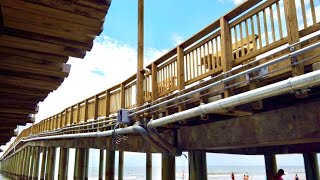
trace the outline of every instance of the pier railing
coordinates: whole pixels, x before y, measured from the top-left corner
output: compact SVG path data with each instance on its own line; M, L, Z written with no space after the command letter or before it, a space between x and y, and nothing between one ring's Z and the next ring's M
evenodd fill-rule
M160 98L165 98L174 92L186 89L209 77L213 77L222 73L229 71L233 68L249 62L253 60L258 56L286 44L291 44L300 40L299 38L310 34L320 29L320 18L317 18L316 9L314 0L310 0L310 4L305 5L303 1L297 4L291 0L271 0L265 1L255 0L251 0L243 3L190 38L145 67L144 72L145 76L143 88L144 94L144 103L151 103ZM45 119L21 132L9 149L19 142L21 138L47 131L58 129L72 125L83 124L95 120L112 118L120 108L132 109L130 108L136 108L136 76L134 75L121 83L71 106L66 108L59 113ZM294 72L294 65L291 69L291 62L288 58L288 60L280 63L277 67L270 66L267 71L272 71L279 66L290 66L281 72L283 74L300 75ZM279 75L279 73L275 73L265 77L269 79L276 79ZM305 62L304 67L312 63L310 62ZM271 58L266 58L264 62L271 60ZM101 124L102 127L109 123ZM312 19L308 19L310 13ZM224 94L225 98L229 94Z

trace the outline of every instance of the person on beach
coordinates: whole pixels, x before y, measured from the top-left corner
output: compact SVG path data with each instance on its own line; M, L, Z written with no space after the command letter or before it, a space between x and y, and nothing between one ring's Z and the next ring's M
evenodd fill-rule
M244 179L242 180L249 180L249 176L248 175L244 175Z
M295 180L299 180L299 177L297 175L296 173Z
M282 176L285 175L284 170L283 169L279 169L277 173L273 176L273 180L283 180Z
M235 177L233 171L231 175L232 180L235 180Z

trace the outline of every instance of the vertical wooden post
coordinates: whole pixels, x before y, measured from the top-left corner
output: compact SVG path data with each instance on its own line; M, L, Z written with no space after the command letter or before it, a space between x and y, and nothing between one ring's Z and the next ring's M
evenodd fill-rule
M152 180L152 153L146 153L146 180Z
M86 99L84 105L84 122L87 122L88 118L88 99Z
M105 180L114 180L115 162L115 151L106 150L106 159L105 176Z
M168 155L164 154L162 154L162 180L175 180L175 157L173 156Z
M273 153L272 155L264 155L265 161L265 166L266 170L267 180L272 180L273 178L273 176L276 172L277 174L277 168L276 157Z
M68 179L68 166L69 154L69 150L68 148L64 148L60 147L60 152L59 167L58 178L59 180L63 180Z
M143 84L144 74L140 71L143 69L144 57L143 58L144 52L144 0L138 0L138 53L137 72L137 105L138 107L142 105L143 105Z
M232 49L231 34L229 25L228 20L225 19L225 17L221 17L220 19L221 35L221 58L223 70L224 73L232 69ZM233 93L232 88L230 88L224 91L224 96L225 98L231 96ZM228 74L225 75L229 76ZM229 84L231 84L230 82ZM226 85L228 85L227 83Z
M284 6L286 22L288 40L288 44L290 45L300 41L299 31L299 27L297 17L297 12L296 8L295 1L291 0L284 0ZM305 64L301 63L293 66L292 71L292 76L296 76L304 74L304 65ZM296 94L296 97L301 98L307 97L308 96L307 92L303 92L299 94ZM302 60L302 56L297 56L299 57L295 57L292 59L293 63L296 63ZM301 49L301 44L294 46L294 50L298 50Z
M54 147L48 147L47 163L46 166L45 179L53 179L54 177L55 161L55 156L56 148Z
M206 156L206 152L202 151L190 151L192 152L188 152L189 156L189 179L192 180L207 180L207 169Z
M23 148L19 153L19 162L20 166L18 168L18 175L21 177L23 177L23 167L25 162L24 159L24 155L25 151Z
M124 164L124 151L119 151L119 155L118 170L118 180L123 180L123 176L124 166L123 168Z
M81 178L81 180L85 178L85 176L86 172L85 172L87 167L86 164L86 152L88 149L81 148L77 148L76 151L75 168L74 175L74 179L80 180Z
M28 178L31 179L32 179L33 171L34 162L35 152L35 147L32 146L31 148L30 159L30 168Z
M38 180L39 166L39 159L40 151L40 147L35 147L35 151L34 155L35 155L34 165L32 178L35 180Z
M156 101L154 100L158 99L158 91L157 76L157 65L154 63L153 62L151 66L152 80L152 101Z
M29 177L29 173L30 161L30 151L31 147L27 147L26 153L25 156L25 160L24 173L24 177L27 178Z
M88 148L89 149L85 149L85 157L84 170L85 174L84 175L84 179L87 180L88 180L88 176L89 164L89 157L90 149Z
M100 149L99 165L99 180L102 180L103 178L103 171L104 157L104 150L102 149Z
M304 160L305 169L306 175L306 179L309 180L318 180L320 179L319 174L319 169L317 155L316 153L305 153L303 154Z
M42 149L42 161L41 166L40 173L39 177L40 175L40 180L44 180L45 174L45 169L47 161L46 162L47 158L47 149L48 148L44 147Z
M185 79L184 74L185 76L184 67L184 50L182 46L180 45L178 46L177 47L177 70L178 78L177 76L178 86L178 90L183 90L185 87ZM179 112L185 110L185 104L181 104L178 106ZM184 121L181 121L181 123L184 123Z
M81 104L77 103L77 114L76 123L79 123L80 121L80 105Z
M106 95L105 99L106 107L105 105L106 110L105 115L107 117L109 117L110 111L110 90L106 90Z

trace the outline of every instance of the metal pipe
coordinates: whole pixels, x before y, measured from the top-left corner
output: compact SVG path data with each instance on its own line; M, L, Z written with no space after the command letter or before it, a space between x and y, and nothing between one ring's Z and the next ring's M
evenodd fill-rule
M225 109L236 106L252 102L258 100L296 91L301 89L308 88L320 84L320 69L306 74L290 78L286 80L282 81L269 85L249 91L239 94L223 99L213 102L206 104L171 115L154 120L150 121L149 123L153 127L163 126L164 125L193 117L205 114L221 109Z
M166 154L170 153L169 152L150 136L150 135L143 127L136 125L128 127L116 129L114 130L110 130L102 132L97 132L83 133L73 134L57 135L44 137L40 137L25 139L21 139L22 142L34 141L39 140L46 140L59 139L63 139L78 138L103 137L112 136L114 133L119 134L137 133L141 135L144 139L161 152Z
M241 76L257 71L261 69L272 65L288 59L288 58L295 57L301 55L307 51L313 50L319 47L320 47L320 42L315 43L309 46L298 50L283 56L259 65L236 74L225 78L221 80L195 90L184 94L165 101L159 103L151 106L144 109L139 110L130 114L129 117L148 111L148 110L156 108L164 105L178 100L200 92L216 86L222 83L226 83L233 80L238 78ZM254 62L259 61L263 59L259 59ZM227 74L229 73L224 73Z

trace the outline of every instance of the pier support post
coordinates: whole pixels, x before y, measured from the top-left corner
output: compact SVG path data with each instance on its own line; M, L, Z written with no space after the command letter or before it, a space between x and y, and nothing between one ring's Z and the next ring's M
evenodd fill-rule
M277 173L277 168L276 157L273 153L272 155L264 155L265 161L265 166L266 170L267 180L272 180L274 174Z
M175 157L173 156L168 155L164 154L162 154L162 180L175 180Z
M146 180L152 180L152 153L146 153Z
M103 170L104 156L104 150L102 149L100 149L99 165L99 180L102 180L103 178Z
M69 152L68 148L62 148L61 146L60 151L59 167L58 178L59 180L63 180L68 179L68 164L69 156Z
M192 180L207 180L207 169L206 156L206 152L202 151L190 151L189 153L188 151L189 159L189 179Z
M35 147L31 147L30 158L30 165L29 170L30 168L28 175L29 173L28 178L28 179L32 179L33 171L35 156Z
M54 147L49 147L48 150L47 161L46 166L45 179L54 179L54 174L55 164L55 160L56 148Z
M34 152L34 164L33 168L32 172L33 171L32 175L32 179L37 180L38 180L39 166L39 153L40 153L39 151L40 147L35 147Z
M114 180L115 162L115 151L106 150L106 159L105 180Z
M123 180L123 170L124 156L124 151L119 151L119 156L118 171L118 180Z
M48 148L44 147L42 149L42 156L40 173L39 177L40 175L40 180L44 180L45 175L45 171L47 156L47 149Z
M28 172L29 174L30 160L30 155L31 147L27 147L26 150L25 158L24 171L24 175L23 173L24 178L28 178L29 176Z
M309 180L320 180L319 175L319 169L317 155L316 153L305 153L303 154L304 160L305 169L306 175L306 179Z
M88 153L88 149L81 148L77 148L79 149L76 149L75 169L74 174L74 179L78 180L82 180L85 179L85 176L88 168L86 160L87 159L86 157Z

